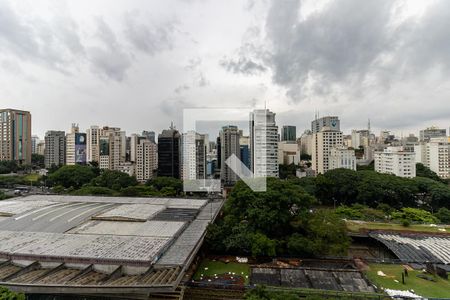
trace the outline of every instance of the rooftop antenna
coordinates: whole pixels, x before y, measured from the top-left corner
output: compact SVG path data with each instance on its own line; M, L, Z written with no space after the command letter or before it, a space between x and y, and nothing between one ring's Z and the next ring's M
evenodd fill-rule
M173 130L174 129L173 122L172 120L171 122L170 129Z

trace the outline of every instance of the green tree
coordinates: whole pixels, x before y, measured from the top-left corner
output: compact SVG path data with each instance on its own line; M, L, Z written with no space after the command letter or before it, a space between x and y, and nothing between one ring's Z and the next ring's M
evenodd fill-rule
M99 187L105 187L114 190L118 191L125 188L132 186L136 186L138 183L135 177L119 171L115 170L103 170L99 176L95 178L91 181L91 185Z
M409 220L418 223L437 223L438 221L436 217L434 216L429 212L421 209L413 208L402 208L401 211L395 212L392 213L392 218L396 220Z
M280 164L279 167L279 178L284 179L289 178L296 177L296 170L300 167L293 163L288 165Z
M88 166L74 165L64 166L60 168L48 176L49 184L54 185L60 185L66 188L72 187L77 189L86 184L92 181L96 176L94 172L92 167Z
M0 286L0 299L9 300L24 300L26 299L24 294L20 293L17 293L13 292L6 288Z
M231 193L229 198L225 205L225 212L240 221L245 220L252 232L260 232L266 234L269 238L281 236L290 230L290 223L293 218L309 208L316 200L308 194L299 186L292 181L288 180L281 180L273 178L267 178L267 192L254 192L242 181L237 182Z
M434 172L432 170L421 163L416 163L416 176L418 177L422 177L431 179L438 182L442 182L442 179Z
M161 191L163 188L172 188L175 192L176 195L180 194L183 188L183 182L179 179L178 179L171 177L157 177L155 178L150 180L145 184L148 186L153 186L156 190ZM170 191L166 189L165 192L169 192Z
M347 235L347 231L345 223L339 216L332 211L328 210L318 210L312 213L301 229L306 233L306 239L300 239L300 235L295 235L293 240L289 240L291 254L309 254L314 256L327 255L345 255L349 245L350 245L350 240ZM302 242L306 244L302 247L299 247L298 243ZM295 250L300 250L303 252L296 253Z
M96 195L111 196L115 195L116 191L113 190L106 187L94 186L84 186L79 189L75 190L70 194L75 195L81 196L90 195Z
M19 167L16 161L0 161L0 174L3 174L14 173L18 171Z
M35 168L43 168L45 167L44 160L44 155L36 154L32 154L31 159L31 163L34 169Z
M336 205L341 204L349 205L355 202L358 192L356 187L360 179L359 173L355 171L347 169L335 169L329 171L323 175L327 180L318 180L317 185L317 195L322 204L329 205L334 205L336 200Z
M315 199L303 190L298 183L298 180L283 180L272 178L267 178L267 192L254 192L244 183L240 180L234 187L225 205L223 218L218 220L214 225L209 226L205 244L211 249L218 252L251 255L255 257L262 256L274 256L278 254L288 253L295 255L299 254L314 255L330 254L335 255L343 253L348 246L345 224L337 215L320 211L310 213L311 206L315 203Z
M414 180L418 189L417 197L425 208L435 211L442 207L450 208L450 189L447 185L429 178L421 177L417 177L412 180Z
M360 171L372 171L376 170L374 168L374 161L373 161L368 165L357 165L357 170Z
M266 287L262 285L259 285L254 288L249 290L245 293L244 298L246 300L297 300L301 298L293 293L292 293L284 291L269 291Z
M450 224L450 210L444 207L439 209L435 216L442 222L440 223L449 224Z
M132 197L139 197L154 196L159 195L159 193L156 189L151 186L138 185L136 186L131 186L124 188L120 191L123 196Z
M252 235L251 244L251 253L253 257L268 256L272 257L276 255L276 241L268 238L267 236L261 233L256 233Z
M417 205L417 195L419 190L415 182L411 179L398 177L393 175L385 174L381 174L371 171L360 171L361 180L357 183L357 202L372 207L376 207L380 204L383 203L395 208L408 207L413 207Z

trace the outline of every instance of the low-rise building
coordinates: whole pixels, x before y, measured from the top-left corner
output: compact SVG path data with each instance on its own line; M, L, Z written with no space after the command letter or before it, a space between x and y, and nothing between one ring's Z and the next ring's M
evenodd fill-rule
M282 141L278 143L278 163L284 165L295 164L297 165L300 161L300 151L299 146L296 142L286 141Z

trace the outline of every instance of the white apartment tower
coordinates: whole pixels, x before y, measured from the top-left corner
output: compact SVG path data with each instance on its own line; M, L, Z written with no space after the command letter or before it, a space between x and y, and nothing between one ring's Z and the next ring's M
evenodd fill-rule
M206 158L208 143L208 139L207 135L203 134L196 133L195 131L190 131L183 134L181 139L182 145L182 154L181 175L183 180L187 180L206 179Z
M87 135L87 161L90 162L92 161L99 162L99 140L101 133L101 128L98 126L92 126L86 131Z
M99 137L99 166L101 169L120 170L120 165L126 161L126 137L125 132L120 130L120 128L110 127L104 127L101 129L101 133Z
M415 153L405 151L403 147L388 147L382 151L376 151L374 156L375 164L375 171L381 173L392 174L401 177L412 178L416 176L415 157Z
M135 155L136 161L135 174L138 181L143 183L153 178L153 176L158 165L157 158L157 144L144 137L139 137L136 146L136 151Z
M348 169L357 171L356 170L356 159L355 152L353 149L349 149L344 147L335 147L330 150L329 165L329 170L335 169L342 168Z
M334 127L328 127L326 126L321 128L320 131L313 133L312 154L312 169L318 174L323 174L330 170L330 157L331 149L335 147L339 148L343 146L343 137L342 133L339 129L339 120L334 118L329 121ZM320 119L315 121L316 123L321 124L322 122Z
M447 137L441 137L439 138L430 138L428 142L423 142L418 145L415 145L414 147L416 162L421 163L436 173L440 177L445 179L450 178L450 146Z
M66 136L66 165L75 165L76 163L76 157L75 148L76 136L79 132L79 128L78 125L73 123L71 127L71 131Z
M278 154L278 127L275 121L275 113L274 113L267 109L262 109L260 110L255 110L250 113L250 124L249 128L250 136L250 150L251 170L253 171L254 177L279 177Z

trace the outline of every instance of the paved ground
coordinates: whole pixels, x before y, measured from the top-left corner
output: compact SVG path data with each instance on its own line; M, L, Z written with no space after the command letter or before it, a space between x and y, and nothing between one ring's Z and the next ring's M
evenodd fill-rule
M47 206L14 216L4 220L0 220L0 230L19 231L49 232L56 233L62 233L78 225L89 218L93 215L105 210L110 209L116 206L116 204L108 203L60 203L48 206Z

